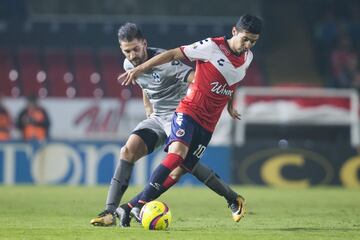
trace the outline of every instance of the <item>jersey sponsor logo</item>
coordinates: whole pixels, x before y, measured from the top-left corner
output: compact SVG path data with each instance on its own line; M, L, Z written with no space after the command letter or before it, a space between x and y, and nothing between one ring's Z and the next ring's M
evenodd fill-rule
M176 123L180 126L182 125L183 118L183 114L181 113L177 113Z
M228 85L226 83L223 85L218 82L213 82L209 84L213 86L212 87L211 92L221 95L229 96L231 97L233 93L233 90L226 89L226 88Z
M153 72L152 75L153 78L156 83L159 83L160 81L160 76L157 72Z
M274 186L285 187L297 187L301 188L319 184L321 185L330 184L334 177L334 169L329 160L323 156L315 152L304 149L290 148L283 149L271 148L252 153L244 157L238 168L239 170L238 175L243 183L248 183L252 184L257 183L263 183Z
M209 41L209 39L203 39L205 40L200 40L199 43L202 44L203 44Z
M185 135L185 130L184 129L180 129L176 131L176 135L177 137L181 137Z
M204 39L204 40L199 41L193 44L192 43L192 48L195 49L198 47L198 43L202 44L201 45L209 41L208 39Z
M222 59L217 60L218 65L220 66L224 66L224 64L225 60L221 58Z

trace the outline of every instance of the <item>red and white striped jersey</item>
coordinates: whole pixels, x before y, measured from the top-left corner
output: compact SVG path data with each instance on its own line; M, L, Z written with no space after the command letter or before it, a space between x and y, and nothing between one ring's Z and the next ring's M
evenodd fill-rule
M253 53L249 50L238 56L232 52L225 37L209 38L190 45L184 46L180 48L185 56L191 61L196 61L196 68L194 82L184 99L180 103L176 111L190 115L196 122L209 131L213 132L222 112L228 101L233 95L237 85L244 77L249 66L253 58Z

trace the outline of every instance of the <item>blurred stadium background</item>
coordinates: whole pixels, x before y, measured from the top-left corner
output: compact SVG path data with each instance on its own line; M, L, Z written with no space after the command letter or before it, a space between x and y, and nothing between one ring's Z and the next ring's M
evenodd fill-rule
M117 28L126 21L134 21L141 26L150 46L172 48L211 36L228 35L233 24L241 14L249 12L261 16L266 24L260 40L254 49L255 57L237 97L237 103L244 120L235 123L224 114L203 161L213 167L227 181L234 184L259 184L296 187L323 184L351 186L359 186L360 159L357 151L359 144L358 89L360 85L359 61L360 39L360 3L350 0L341 2L328 0L316 1L238 1L208 1L205 8L202 1L161 1L151 2L143 0L121 1L78 0L74 1L44 0L0 0L0 93L5 97L3 101L13 120L10 140L0 143L0 183L7 184L29 183L40 184L79 184L92 185L108 183L117 160L119 149L133 127L144 117L140 88L136 86L122 87L115 77L123 71L122 66L123 57L118 47ZM27 96L37 96L49 114L51 123L49 140L40 144L21 141L21 135L15 126L16 118ZM132 181L138 184L144 183L152 169L160 158L162 153L155 153L139 163ZM196 184L194 179L187 177L181 183Z
M181 0L0 0L0 100L8 111L12 120L10 139L0 142L0 208L5 217L0 219L0 239L11 239L10 233L26 239L61 239L62 233L71 238L81 230L88 239L97 239L105 233L100 231L93 235L83 225L101 209L118 157L120 148L135 125L145 117L140 88L136 86L124 87L115 79L122 71L123 57L118 46L117 29L122 24L130 20L140 25L151 47L172 48L209 37L230 34L231 27L242 13L258 14L264 21L264 29L260 39L254 48L255 58L239 91L236 102L242 115L242 121L233 121L224 113L202 161L213 168L224 180L234 185L250 197L258 215L250 212L250 218L242 225L246 236L254 236L254 229L260 237L272 226L274 239L290 239L288 234L304 230L310 235L295 235L309 240L313 231L324 230L324 237L329 230L338 237L348 230L348 239L356 239L359 228L356 211L359 201L359 191L344 187L360 187L360 131L359 112L360 66L360 2L356 0L337 1L333 0L271 0L233 0L219 1ZM239 228L208 214L207 208L194 220L184 205L185 199L169 192L170 201L174 201L175 221L180 225L179 239L184 239L180 228L201 229L202 221L210 219L204 232L194 235L194 239L220 239L222 233L229 237ZM47 110L51 122L49 139L45 141L22 141L20 132L15 126L16 119L28 96L37 96L41 105ZM144 184L152 170L162 158L161 150L137 163L131 182L131 194L135 186ZM192 176L185 176L179 186L192 186L200 184ZM210 204L209 198L202 198L206 193L202 189L193 194L201 204ZM58 224L58 216L63 219L63 230L59 232L53 227ZM197 190L177 189L183 197ZM275 191L251 185L261 186L286 187ZM34 231L22 236L17 230L24 228ZM19 216L25 212L30 216L23 221L18 223ZM274 206L279 217L282 221L274 221ZM332 190L319 189L314 186L325 186ZM316 224L307 218L314 214ZM74 218L71 212L79 213L79 218ZM43 219L32 225L34 218ZM54 189L51 185L65 185ZM136 233L139 238L145 237L140 233ZM19 185L31 185L30 189ZM55 202L63 198L61 205ZM52 209L55 203L60 209Z

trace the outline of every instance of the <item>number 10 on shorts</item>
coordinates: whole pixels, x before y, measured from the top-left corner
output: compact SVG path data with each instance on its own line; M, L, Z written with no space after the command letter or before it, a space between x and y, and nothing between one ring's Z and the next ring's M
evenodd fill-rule
M200 144L199 144L197 149L193 152L193 156L194 155L198 158L200 159L203 155L206 149L206 146L204 146Z

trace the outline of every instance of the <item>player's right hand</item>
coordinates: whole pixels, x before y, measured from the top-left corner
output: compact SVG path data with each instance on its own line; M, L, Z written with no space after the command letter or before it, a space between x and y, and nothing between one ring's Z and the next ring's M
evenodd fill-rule
M129 85L131 82L133 85L136 84L136 79L141 73L141 69L138 67L135 68L130 70L129 70L118 76L118 81L121 81L121 85Z
M131 81L131 80L129 81L128 73L129 75L128 71L127 71L123 73L118 76L117 79L121 84L122 85L129 85Z

